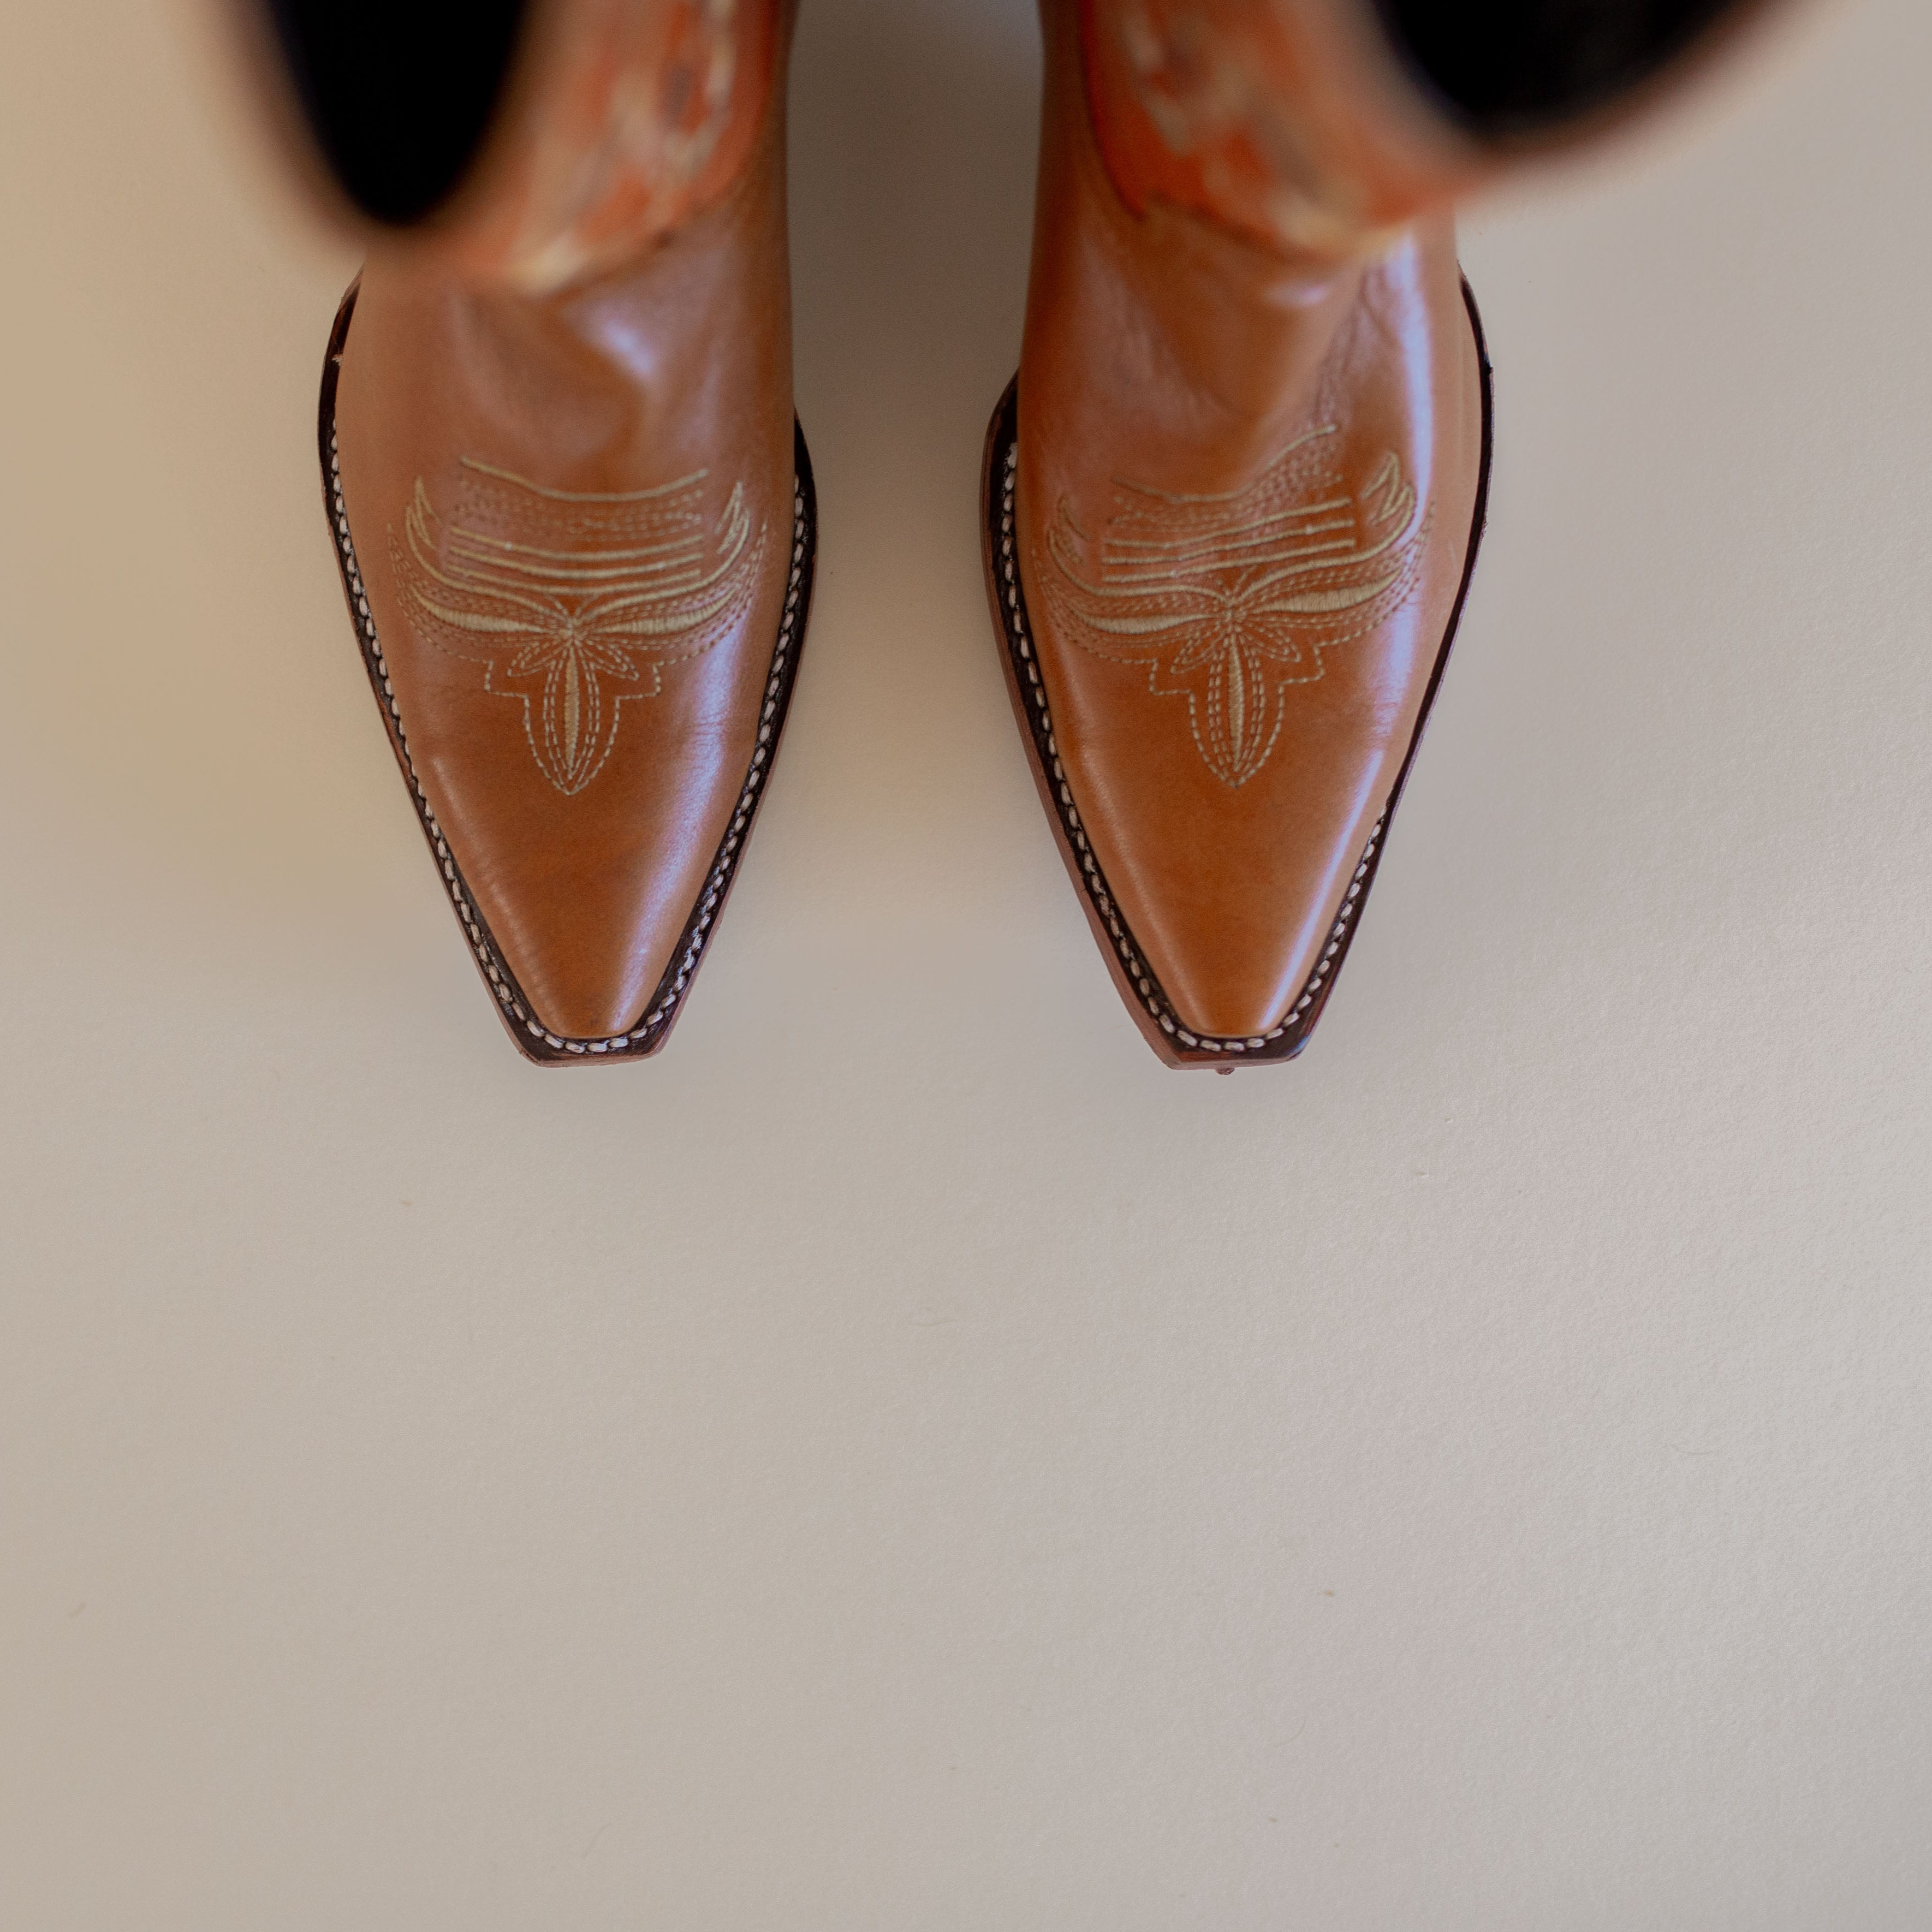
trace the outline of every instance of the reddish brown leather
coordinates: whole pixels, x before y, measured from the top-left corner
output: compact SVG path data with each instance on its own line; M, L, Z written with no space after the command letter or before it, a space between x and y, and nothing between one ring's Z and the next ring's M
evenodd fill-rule
M1261 1036L1279 1025L1311 975L1414 737L1425 691L1461 590L1483 458L1480 367L1446 219L1419 224L1366 263L1294 260L1150 195L1138 215L1124 201L1097 151L1088 111L1072 0L1045 0L1046 94L1032 275L1018 389L1017 556L1068 785L1118 905L1179 1016L1201 1036Z
M1264 244L1337 256L1467 194L1503 164L1499 152L1478 146L1427 104L1395 58L1364 0L1077 0L1082 50L1097 141L1117 188L1137 214L1156 200L1202 214Z
M542 296L470 279L438 253L398 246L371 256L347 338L335 404L346 513L417 775L477 905L541 1024L560 1036L598 1040L632 1026L662 974L725 831L754 752L793 551L793 427L782 79L741 172L724 197L613 272ZM574 634L588 595L616 580L632 585L628 632ZM656 500L608 502L695 478L660 528ZM477 568L533 590L524 607L479 587ZM721 615L675 626L715 601L701 580L717 574L730 597ZM699 584L680 604L650 600L675 584ZM508 611L525 630L491 632Z
M1636 125L1691 87L1779 10L1779 0L1732 0L1662 66L1602 100L1544 125L1480 136L1438 98L1384 28L1372 0L1076 0L1099 142L1120 190L1136 213L1156 197L1268 243L1336 257L1453 204L1493 181L1578 152ZM1592 8L1574 8L1573 31L1588 38Z
M796 0L522 0L513 58L488 126L449 194L408 230L407 247L420 261L536 290L625 265L649 242L728 192L764 130L766 105L776 80L780 89ZM326 220L366 238L387 235L352 202L331 168L261 0L224 0L243 98L282 167ZM362 50L364 58L381 58L380 46Z
M631 262L654 237L668 233L730 190L762 132L775 73L781 72L794 8L763 0L531 0L516 74L497 122L461 188L416 244L430 242L452 262L535 290L555 287Z

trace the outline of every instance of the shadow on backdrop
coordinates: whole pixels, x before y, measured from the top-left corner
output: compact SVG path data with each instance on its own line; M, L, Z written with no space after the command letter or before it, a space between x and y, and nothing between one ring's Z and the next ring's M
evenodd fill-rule
M988 787L1006 787L1017 806L1030 806L1023 769L1013 752L980 573L977 493L981 448L988 414L1018 361L1030 233L1040 69L1039 30L1029 0L817 0L802 12L791 88L791 233L798 399L818 472L824 533L818 605L786 758L795 788L859 844L906 849L942 820L957 825L965 860Z

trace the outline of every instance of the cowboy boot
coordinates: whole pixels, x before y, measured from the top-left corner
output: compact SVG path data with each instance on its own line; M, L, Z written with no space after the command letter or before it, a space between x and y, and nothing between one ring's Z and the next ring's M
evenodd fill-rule
M643 1057L664 1045L715 930L770 775L803 641L814 556L812 476L792 406L783 95L791 10L773 0L503 0L462 9L278 0L258 22L262 70L277 81L284 125L304 140L315 189L369 237L366 266L343 302L327 351L319 424L325 495L352 621L394 752L466 940L513 1040L545 1064Z
M1458 270L1449 206L1507 170L1593 136L1677 81L1750 8L1706 0L1524 0L1486 8L1383 0L1042 0L1047 68L1034 252L1021 368L988 431L983 494L987 571L1008 684L1055 837L1118 988L1150 1045L1168 1065L1218 1069L1289 1060L1308 1042L1352 942L1462 613L1483 526L1491 440L1490 378L1476 305Z

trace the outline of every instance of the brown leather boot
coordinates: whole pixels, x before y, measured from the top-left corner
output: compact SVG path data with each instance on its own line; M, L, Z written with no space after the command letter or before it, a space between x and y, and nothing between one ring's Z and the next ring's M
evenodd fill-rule
M1476 308L1457 268L1449 203L1510 166L1590 136L1704 52L1720 0L1599 0L1594 38L1580 46L1576 8L1532 0L1483 8L1390 0L1042 0L1047 72L1033 263L1021 368L990 428L984 487L986 556L1009 685L1056 837L1118 987L1149 1042L1169 1065L1218 1068L1290 1059L1308 1042L1352 941L1457 626L1482 529L1490 446L1490 377Z
M287 77L290 118L314 134L321 182L371 234L367 267L344 302L328 350L320 415L325 490L351 612L395 754L470 946L518 1046L543 1064L641 1057L664 1045L712 937L768 781L804 640L815 548L811 470L793 413L784 184L784 82L791 14L772 0L503 0L464 9L277 0L266 64Z

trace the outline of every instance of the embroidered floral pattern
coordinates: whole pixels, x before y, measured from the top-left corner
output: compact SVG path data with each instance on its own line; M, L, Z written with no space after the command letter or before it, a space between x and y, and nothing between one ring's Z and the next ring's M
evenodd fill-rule
M485 665L484 688L522 703L530 749L547 778L566 796L582 791L611 755L624 699L657 695L664 664L707 651L745 615L755 593L765 543L762 526L754 533L740 485L734 489L707 542L701 508L704 472L650 490L614 495L554 490L469 458L457 500L448 518L440 517L421 478L391 550L405 608L418 636L446 653Z
M1053 566L1041 586L1048 608L1060 628L1096 656L1147 665L1151 692L1187 697L1196 744L1210 771L1230 788L1242 785L1265 765L1279 735L1289 686L1314 682L1324 675L1323 652L1384 623L1412 593L1418 578L1426 519L1396 454L1387 454L1366 487L1354 493L1342 483L1333 458L1334 425L1303 436L1252 486L1230 495L1182 496L1119 482L1104 535L1096 546L1079 530L1064 500L1048 542Z

